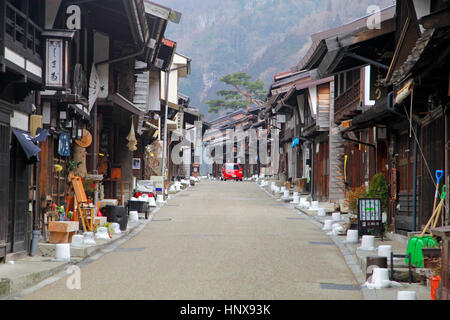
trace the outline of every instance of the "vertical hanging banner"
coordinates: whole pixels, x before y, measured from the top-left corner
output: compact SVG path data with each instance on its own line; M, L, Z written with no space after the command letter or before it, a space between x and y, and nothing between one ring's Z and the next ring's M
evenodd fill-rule
M89 113L90 113L95 103L100 92L100 81L94 64L93 63L91 70L89 86Z
M70 138L69 134L65 132L61 132L59 137L58 150L58 154L62 156L70 156Z

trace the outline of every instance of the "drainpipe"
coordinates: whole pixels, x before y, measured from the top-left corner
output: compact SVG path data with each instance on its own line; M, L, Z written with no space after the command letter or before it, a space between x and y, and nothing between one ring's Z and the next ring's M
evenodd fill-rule
M362 141L352 139L345 136L345 132L342 136L343 139L347 141L354 142L352 143L361 144L370 147L374 149L374 157L373 162L374 160L374 167L376 172L376 164L377 148L376 144L372 144Z
M413 231L416 231L417 225L417 199L416 201L417 195L417 166L418 144L416 138L414 138L414 157L413 188L413 218L412 227ZM396 115L404 119L409 119L405 115L396 111L393 106L393 93L392 91L388 93L387 100L387 110ZM417 121L412 118L409 120L414 121L416 135L418 135L418 131L419 129Z
M33 191L33 201L34 199L33 208L33 226L31 243L30 254L31 256L35 256L38 252L38 246L39 238L41 234L40 229L40 222L39 224L40 216L40 201L39 194L40 190L39 188L40 162L36 162L34 165L34 183L35 187ZM42 114L41 105L40 93L36 92L35 95L35 101L39 108L38 114Z
M121 57L110 59L102 61L95 63L96 68L97 67L104 64L111 64L129 59L141 55L145 52L145 49L149 46L151 38L150 36L149 38L142 48L138 51Z
M311 163L310 178L310 188L312 200L316 201L315 196L315 183L314 176L315 164L314 160L315 144L314 142L311 142L310 147L310 159Z
M416 139L414 139L414 164L413 171L414 169L413 176L413 214L412 227L413 231L417 231L417 200L416 202L417 194L417 157L418 145ZM418 132L418 126L416 121L415 125L415 129L416 135Z
M448 117L447 112L444 112L444 125L445 141L444 146L445 144L445 149L444 154L445 158L444 162L445 168L444 167L445 177L445 184L448 186L450 182L449 180L448 167L449 154L448 153L449 149L448 132ZM449 214L448 209L447 210L446 214L443 215L443 226L447 225L449 217ZM445 198L445 208L447 208L449 203L449 196L447 191Z

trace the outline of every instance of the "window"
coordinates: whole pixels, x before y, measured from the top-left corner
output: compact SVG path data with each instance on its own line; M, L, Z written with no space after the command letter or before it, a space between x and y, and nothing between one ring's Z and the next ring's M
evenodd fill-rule
M239 170L241 169L239 165L237 164L226 164L225 167L226 170Z

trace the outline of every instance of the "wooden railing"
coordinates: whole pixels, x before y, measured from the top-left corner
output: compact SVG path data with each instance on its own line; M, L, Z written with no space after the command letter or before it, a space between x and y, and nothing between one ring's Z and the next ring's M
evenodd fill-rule
M41 60L42 45L40 40L40 36L43 30L25 14L10 3L5 0L5 38L17 48L25 55L29 55L33 56L39 60Z
M336 98L335 105L335 120L342 120L339 118L344 118L348 115L350 115L357 111L360 100L360 80L356 81L351 87L342 94ZM346 119L341 119L344 120Z

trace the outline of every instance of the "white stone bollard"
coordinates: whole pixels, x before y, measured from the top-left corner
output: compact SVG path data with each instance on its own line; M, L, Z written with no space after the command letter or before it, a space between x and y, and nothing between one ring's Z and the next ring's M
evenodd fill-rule
M109 234L108 233L108 229L105 227L100 227L97 230L96 234L95 232L95 239L110 240Z
M374 236L367 235L363 235L362 237L361 246L359 249L363 250L367 250L370 251L375 250L374 245Z
M293 201L291 203L295 204L299 204L300 203L300 199L298 195L296 197L294 194Z
M318 214L316 214L320 217L325 217L326 215L326 210L323 208L318 208Z
M332 217L333 221L339 221L341 220L341 216L340 212L334 212L333 214L332 212Z
M83 243L86 245L95 245L96 243L94 237L94 233L92 232L85 232L83 233L84 239Z
M138 211L130 211L129 214L129 221L132 222L138 222L139 220L139 218Z
M375 287L376 288L385 288L389 286L390 284L388 269L386 268L374 268L373 270L372 279L372 283Z
M347 243L357 243L358 241L358 230L351 230L351 229L347 231L347 235L346 240Z
M70 244L68 243L59 243L61 244L56 244L55 251L55 260L60 261L70 261L70 256L71 258L70 251Z
M416 292L414 291L398 291L397 294L397 300L416 300Z
M332 220L325 220L324 223L323 231L330 231L332 230L332 226L333 222Z
M82 247L84 242L84 236L82 235L73 235L71 244L73 245L71 246L78 247Z
M121 234L120 226L119 223L112 223L111 225L113 230L113 234Z
M392 246L390 245L380 245L378 248L378 256L385 257L386 257L390 259L392 250Z

